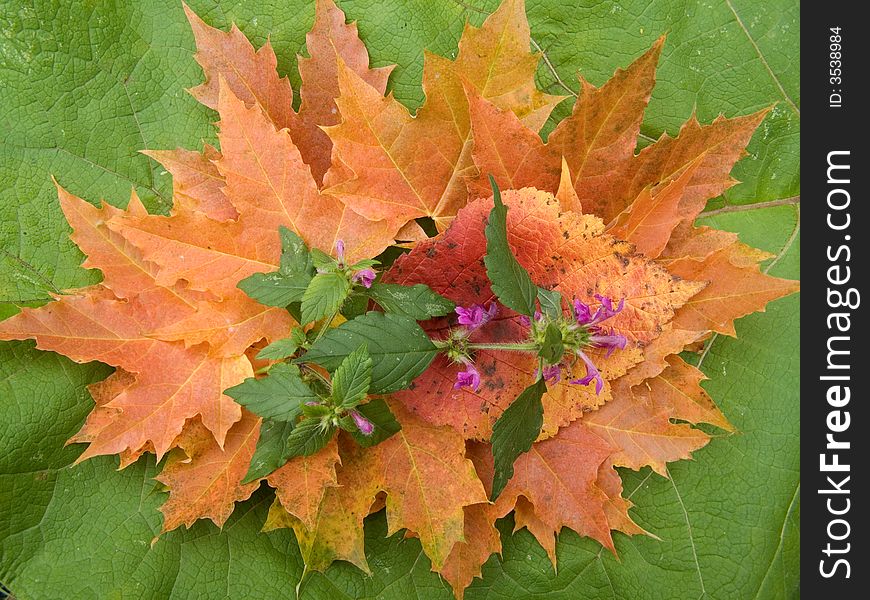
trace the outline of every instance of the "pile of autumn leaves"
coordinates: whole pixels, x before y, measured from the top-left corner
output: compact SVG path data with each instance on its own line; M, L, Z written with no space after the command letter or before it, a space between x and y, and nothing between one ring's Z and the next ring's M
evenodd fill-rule
M318 0L315 25L307 37L308 58L299 57L301 107L293 111L290 83L276 73L276 57L268 44L256 51L238 29L219 32L188 11L206 81L191 93L219 114L220 149L149 151L174 177L174 205L170 216L149 216L134 194L124 211L83 201L59 187L60 203L89 267L102 270L102 284L72 291L40 309L27 309L0 325L1 339L36 338L38 348L59 352L79 362L97 360L117 367L114 375L90 388L97 405L73 441L89 443L81 458L119 453L123 467L147 452L168 457L158 479L168 487L164 531L208 517L220 525L261 483L241 484L257 443L260 421L222 393L268 364L253 358L264 343L287 337L295 322L285 310L257 304L235 286L252 273L275 271L280 256L279 225L293 229L311 246L333 254L336 240L343 239L349 260L375 256L398 239L413 247L384 277L401 284L423 283L462 306L493 302L482 259L487 249L483 229L492 201L487 174L505 191L510 244L536 284L594 304L596 293L626 303L610 324L631 341L627 350L594 357L606 380L603 392L562 381L544 395L544 426L538 442L515 462L515 475L494 504L487 502L493 464L487 444L494 420L532 380L536 365L533 356L480 351L475 359L482 378L480 389L454 389L457 367L440 357L412 386L389 400L403 430L371 449L361 449L340 435L315 456L295 458L266 478L278 494L266 527L293 526L308 568L323 569L336 559L348 560L367 571L362 529L363 517L386 505L389 530L416 536L437 569L460 595L501 542L494 521L513 510L517 528L528 527L555 561L555 535L566 526L613 549L611 530L644 533L629 517L615 465L667 474L666 462L683 459L708 442L710 436L688 424L709 423L730 431L731 426L699 385L704 376L677 353L714 332L734 336L733 321L798 288L795 283L761 274L757 264L768 255L739 243L735 235L692 224L707 202L735 183L728 175L765 112L701 125L692 117L676 138L664 137L635 156L636 141L663 40L599 89L584 81L572 112L543 143L538 132L562 97L543 94L533 84L539 57L531 52L523 0L508 0L479 28L466 26L455 61L426 53L423 81L426 100L414 117L385 90L391 67L369 69L367 50L332 0ZM517 317L505 309L481 334L482 341L521 340L524 329ZM442 235L428 240L414 220L431 216ZM423 324L434 337L454 323L442 317Z

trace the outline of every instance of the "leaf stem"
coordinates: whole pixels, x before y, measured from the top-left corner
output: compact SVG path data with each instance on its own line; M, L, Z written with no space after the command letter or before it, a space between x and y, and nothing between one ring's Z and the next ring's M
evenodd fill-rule
M529 342L522 343L472 343L468 344L468 348L474 350L496 350L505 351L528 352L537 352L538 349L536 344Z
M489 350L504 351L527 352L538 353L538 346L533 342L512 342L508 343L469 343L464 347L468 350ZM431 339L432 344L440 351L448 349L451 345L451 339Z

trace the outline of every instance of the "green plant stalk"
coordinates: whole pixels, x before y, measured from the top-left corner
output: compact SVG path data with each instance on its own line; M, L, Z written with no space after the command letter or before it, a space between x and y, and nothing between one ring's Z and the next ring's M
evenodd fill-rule
M468 343L466 347L469 350L489 350L504 351L527 352L537 352L538 348L536 344L532 342L515 342L513 343ZM440 350L444 350L450 347L451 340L431 340L434 346Z

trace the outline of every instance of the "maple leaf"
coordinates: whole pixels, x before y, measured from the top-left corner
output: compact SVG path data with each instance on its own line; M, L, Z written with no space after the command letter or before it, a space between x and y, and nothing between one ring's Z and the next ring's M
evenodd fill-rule
M529 186L555 193L559 184L562 158L566 161L579 201L586 211L597 215L608 223L631 204L644 188L669 182L695 163L695 173L681 196L679 209L684 218L691 221L699 214L708 199L715 197L736 183L730 176L731 168L742 155L751 135L769 110L731 119L720 118L704 127L693 117L682 126L679 136L672 138L666 134L635 156L633 152L640 121L654 81L654 68L663 42L661 38L651 49L624 71L619 71L599 90L584 82L572 114L557 126L546 144L509 111L504 110L468 89L474 144L474 161L482 174L492 174L503 187L519 188ZM487 187L485 177L479 177L471 185L474 192L485 194Z
M239 221L218 222L199 212L179 212L170 216L144 215L120 215L107 222L109 228L131 242L146 260L157 267L155 282L162 286L172 286L184 280L191 289L211 293L221 299L237 292L237 282L255 273L273 271L278 267L280 255L278 233L259 229L249 229Z
M73 231L71 238L87 256L82 266L86 268L99 268L103 275L102 286L109 289L119 298L139 298L141 307L146 313L143 317L153 328L190 314L195 308L196 303L205 297L179 286L163 287L156 282L157 270L155 265L146 261L130 241L110 229L107 223L125 214L141 217L148 214L137 195L133 191L126 212L105 203L99 208L72 194L56 184L61 208Z
M336 63L338 57L383 95L392 66L369 70L367 50L358 36L355 24L345 25L345 15L332 0L317 0L315 22L306 39L310 58L299 57L299 67L302 83L300 93L302 104L298 115L292 108L293 92L288 79L277 74L277 59L269 41L257 51L234 23L229 33L209 26L188 7L184 7L193 31L197 47L195 57L205 73L206 81L190 91L201 103L218 111L221 93L219 82L223 81L233 94L249 106L258 105L278 130L287 128L318 185L329 167L331 158L331 142L319 127L336 124L338 118L333 100L338 94Z
M389 405L403 427L397 434L369 449L361 450L353 445L340 443L341 467L336 469L339 487L326 489L313 527L306 527L298 518L276 509L270 520L269 527L290 526L296 531L308 568L321 570L337 559L348 560L368 572L362 547L361 523L378 492L385 492L389 534L406 528L419 538L436 571L442 569L456 544L464 539L466 506L487 502L484 490L471 462L465 458L464 439L449 428L430 425L402 409L400 404L393 402Z
M693 259L701 262L716 251L732 245L739 240L737 234L704 226L696 227L691 221L685 220L674 229L666 246L659 257L659 262L666 264L673 260L680 259ZM759 255L756 262L765 258Z
M337 487L327 487L316 513L313 526L308 527L282 507L279 501L272 505L263 531L289 526L295 532L306 567L313 570L325 570L334 560L345 560L370 574L364 551L363 520L367 515L380 489L383 478L378 462L370 460L367 453L340 435L339 442L342 468L336 469Z
M117 453L125 450L136 451L148 442L152 443L159 458L172 446L186 419L199 415L221 445L230 427L241 417L240 407L222 393L226 387L240 382L252 374L250 363L244 356L224 358L210 356L203 345L186 349L183 344L160 341L147 336L148 326L141 319L148 312L140 309L137 301L119 301L105 288L93 287L62 298L39 309L26 309L1 324L0 339L36 339L38 348L59 352L78 362L98 360L137 374L136 382L106 404L103 408L120 409L119 417L107 423L98 431L88 430L87 435L93 439L80 460L96 455Z
M468 81L485 97L501 107L512 110L528 127L537 131L545 124L554 106L566 97L546 94L536 89L534 78L541 55L528 52L531 41L524 0L505 0L484 22L480 29L467 22L459 42L459 51L454 62L454 71L460 78Z
M598 478L595 485L603 491L606 497L604 505L604 512L611 530L617 530L629 535L647 535L658 539L655 535L648 532L635 523L627 512L634 504L629 500L622 497L623 487L621 477L615 469L612 461L613 455L599 465Z
M520 494L516 499L514 506L514 533L519 530L525 528L532 534L546 552L555 569L557 568L556 543L557 536L552 533L546 523L538 517L531 502Z
M338 239L343 240L347 258L351 261L375 256L392 243L396 233L404 222L372 221L360 216L333 197L321 194L291 137L286 131L275 129L258 107L248 108L225 87L219 103L222 158L216 164L226 180L226 192L240 213L239 221L245 229L261 229L272 233L274 244L278 244L278 227L282 225L292 229L311 247L332 253Z
M194 57L203 69L206 79L204 83L190 90L191 94L207 107L217 110L218 106L221 79L227 82L236 95L249 104L259 104L278 128L292 128L297 116L292 107L293 93L288 79L277 75L277 59L269 41L257 51L234 23L228 33L208 25L184 3L184 9L194 34L197 47Z
M290 514L297 518L303 527L309 531L315 529L318 510L328 487L337 487L336 464L340 462L336 440L333 439L317 453L311 456L296 456L266 478L269 485L276 489L276 496L282 507Z
M673 420L694 424L708 423L730 432L735 430L699 384L705 378L701 371L675 356L665 358L667 367L656 375L633 387L624 380L617 380L614 390L614 400L596 411L585 416L582 422L618 449L611 457L616 465L638 469L647 465L663 476L667 476L666 463L690 457L691 453L707 444L711 437L703 431Z
M666 358L668 367L656 376L648 379L646 383L657 404L667 408L672 418L695 424L707 423L729 432L735 431L734 427L724 416L700 384L706 378L698 368L688 364L680 356L672 355Z
M189 527L199 518L208 518L221 527L233 511L235 502L246 500L258 488L259 482L241 483L249 467L259 435L260 419L245 410L241 418L228 432L223 447L218 445L210 431L195 420L188 424L178 441L179 449L168 460L166 465L156 479L167 486L170 491L169 498L161 507L164 517L163 531L169 531L183 524Z
M760 271L757 261L766 256L738 241L726 247L716 250L700 261L690 258L675 259L668 263L668 269L676 275L710 282L709 286L690 300L674 319L675 326L690 330L712 331L736 337L733 323L735 319L757 311L762 311L768 302L799 290L799 282L772 277Z
M82 428L67 441L67 445L75 443L90 443L97 439L97 434L108 426L120 413L119 409L105 407L106 404L135 383L136 375L119 368L105 380L87 386L96 406L93 411L88 414L86 421ZM122 469L134 463L145 452L154 452L153 444L149 442L136 450L127 449L120 452L120 468Z
M630 245L603 234L603 223L593 215L560 214L557 200L550 194L527 189L503 193L504 202L508 205L508 237L515 255L539 286L560 291L564 297L592 301L596 293L625 301L625 309L612 320L613 327L638 344L654 340L678 308L705 285L676 279L660 267L635 254ZM414 390L398 392L395 396L424 418L440 424L449 424L467 436L479 439L488 437L494 420L517 396L532 377L537 365L532 356L484 351L477 353L477 366L481 374L481 393L454 387L456 367L440 356L422 376L416 378ZM419 244L411 253L398 259L385 279L403 284L423 283L461 305L486 305L494 300L481 259L487 253L483 225L493 201L483 198L466 206L442 236ZM608 390L597 396L593 385L579 386L564 382L551 387L543 399L545 409L543 430L545 437L610 398ZM637 347L606 357L604 352L591 350L606 379L618 378L643 357ZM491 342L522 339L525 328L510 313L502 313L490 326L481 329L479 341ZM427 330L436 334L449 324L443 319L431 321Z
M637 388L614 393L614 399L582 420L584 424L618 449L614 457L615 464L637 470L645 466L650 466L661 475L666 476L666 462L690 458L692 452L706 445L710 438L702 431L683 424L672 423L670 411L657 404L657 396L644 389L642 384Z
M608 496L598 485L599 469L615 448L584 425L584 420L578 420L561 429L555 437L533 444L532 449L518 458L514 465L514 475L495 502L495 515L504 516L513 509L519 497L523 497L534 506L534 515L541 521L532 525L540 532L555 536L565 525L580 534L594 538L607 548L615 552L610 532L611 528L604 508L608 501ZM488 484L492 479L493 470L491 454L486 444L469 444L469 454L482 480Z
M220 302L201 301L190 315L176 320L170 324L154 330L151 334L155 338L167 341L182 341L188 347L206 342L210 347L210 353L215 356L228 357L243 355L249 347L263 339L273 341L288 337L295 322L286 310L262 305L252 300L239 291Z
M463 81L498 106L511 111L537 132L562 97L543 94L535 88L534 77L539 56L529 53L530 39L523 0L507 0L478 28L466 24L455 62L430 54L425 55L423 82L426 100L414 117L390 95L385 98L345 65L340 64L338 81L341 93L337 101L342 120L340 124L325 129L334 144L333 163L340 162L325 178L328 193L333 194L359 213L373 219L432 217L439 229L444 229L456 213L468 200L465 181L477 171L471 161L471 135L468 104L463 89Z
M298 66L302 82L300 90L301 102L299 113L301 124L294 131L294 140L300 148L318 185L322 183L323 177L330 167L332 142L320 127L335 125L340 119L334 99L339 95L338 59L383 96L394 65L370 69L368 52L359 38L356 23L345 23L345 15L332 0L317 0L314 24L306 36L306 46L310 57L298 57Z
M225 183L215 164L220 158L220 152L206 143L202 152L192 151L180 148L175 150L144 150L144 154L158 161L173 176L173 213L180 211L198 211L217 221L236 220L238 213L223 191Z
M643 348L643 360L619 379L622 383L630 386L638 384L661 373L669 364L667 360L669 356L680 352L685 348L705 337L706 332L692 331L674 328L672 325L663 331L659 336Z
M535 130L527 127L511 113L488 101L486 97L468 89L474 140L474 161L481 173L492 174L504 187L517 188L530 186L549 191L556 191L563 158L571 174L571 183L582 199L590 197L585 189L609 178L621 163L630 159L633 154L643 114L655 81L655 69L664 40L660 38L650 50L625 70L619 70L602 88L597 88L580 77L581 89L571 115L560 122L549 137L549 142L545 145ZM473 182L473 191L484 195L488 187L484 176Z
M157 281L164 286L184 279L192 289L210 291L223 298L235 292L236 283L252 274L275 270L280 256L279 226L286 226L296 232L312 247L331 253L339 239L344 241L348 259L353 260L374 256L392 243L403 222L371 221L358 215L334 198L321 195L287 130L277 130L258 106L248 107L225 86L219 100L221 155L216 164L225 185L222 189L238 212L238 220L220 223L199 212L177 211L170 216L117 216L109 225L138 247L145 258L158 266Z
M729 175L738 159L745 155L745 148L757 127L768 114L769 109L763 109L755 113L730 119L720 116L708 125L701 125L693 115L681 128L678 136L673 137L663 134L659 140L643 149L638 155L625 162L602 185L577 190L584 205L607 221L613 218L627 206L645 187L672 179L695 161L700 160L695 175L689 183L680 203L680 210L687 220L693 220L703 209L707 200L717 196L738 182Z
M687 186L694 176L699 164L697 160L678 177L660 188L654 195L649 188L644 188L630 206L612 221L607 230L610 234L634 244L637 250L650 258L657 258L667 245L675 228L686 218L679 210L681 200L684 195Z
M611 530L617 530L629 535L643 534L656 537L636 524L627 513L633 505L630 501L622 498L622 480L608 457L599 467L596 485L605 495L603 506L603 513ZM514 505L515 532L525 527L546 551L555 571L557 568L556 545L557 535L552 526L539 516L535 506L524 496L518 495ZM550 502L541 502L541 511L546 512Z
M464 590L470 585L474 578L481 576L481 567L493 553L499 553L501 549L501 541L499 533L494 524L495 519L494 506L487 504L475 504L465 507L464 532L464 541L456 542L439 573L451 586L457 600L462 600L464 596Z
M403 410L398 403L392 403L391 408L402 425L402 430L376 447L384 478L383 489L387 494L386 503L387 517L390 534L405 527L419 535L424 550L432 561L434 569L442 568L455 543L464 539L465 506L487 501L483 487L478 479L471 462L465 458L464 439L447 428L433 426Z

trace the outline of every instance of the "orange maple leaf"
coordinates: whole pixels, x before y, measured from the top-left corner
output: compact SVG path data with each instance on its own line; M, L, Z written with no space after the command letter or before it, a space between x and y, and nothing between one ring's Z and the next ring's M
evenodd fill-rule
M341 119L335 100L339 93L339 59L380 94L384 94L393 65L370 69L367 49L359 38L356 23L345 23L345 15L332 0L317 0L313 28L306 34L306 46L310 57L298 57L298 66L302 84L300 89L301 103L299 114L301 124L294 129L293 136L318 185L322 183L323 177L331 165L332 141L320 127L336 125Z
M563 97L544 94L535 88L534 78L539 56L529 52L530 38L523 0L507 0L478 28L466 24L455 62L430 54L425 55L423 82L426 100L414 117L390 95L385 98L345 64L340 64L338 81L341 93L337 100L342 122L326 129L334 145L333 170L326 177L327 192L336 196L360 214L373 219L432 217L439 229L444 229L469 198L465 181L478 172L471 160L471 135L468 104L463 89L463 81L483 97L508 110L536 131L544 124L553 108Z
M210 432L197 421L192 421L179 437L178 444L179 448L168 460L166 465L156 479L168 487L170 491L169 498L161 507L164 517L163 531L169 531L183 524L189 528L199 518L208 518L218 525L222 525L233 511L235 502L246 500L257 489L259 482L241 483L250 465L259 435L260 419L245 410L240 421L227 433L225 446L218 446Z
M326 446L313 456L302 456L294 457L267 477L268 484L275 488L277 499L285 510L296 518L306 530L314 530L317 523L318 511L327 489L338 485L336 477L336 466L340 461L337 443L334 438Z
M220 158L220 152L212 146L206 144L202 153L183 149L169 150L146 150L142 152L161 163L173 177L173 213L179 212L198 211L217 221L237 220L238 213L223 191L225 183L215 164Z
M314 526L305 526L298 516L290 516L288 510L275 510L270 519L270 527L291 527L296 531L307 566L321 570L337 559L347 560L368 571L362 548L361 531L348 532L349 527L357 530L379 492L386 492L386 509L389 534L406 529L420 539L424 550L438 571L443 567L457 542L464 538L466 506L486 502L484 490L471 462L465 458L464 439L449 428L434 426L415 417L393 401L391 407L402 427L401 431L372 448L361 450L352 444L344 444L337 479L339 487L326 489Z
M258 105L278 130L287 129L319 186L330 165L332 143L319 127L338 122L334 98L339 96L336 59L340 59L383 95L392 66L370 69L367 50L359 38L355 24L346 25L344 13L330 0L317 0L314 26L306 37L310 58L299 57L299 68L302 81L300 92L302 103L298 115L292 108L293 92L288 79L277 74L277 59L269 41L257 51L234 24L228 33L209 26L188 7L184 7L193 31L197 47L195 58L203 69L207 81L189 91L204 105L217 111L220 101L220 80L224 81L233 94L249 106Z

